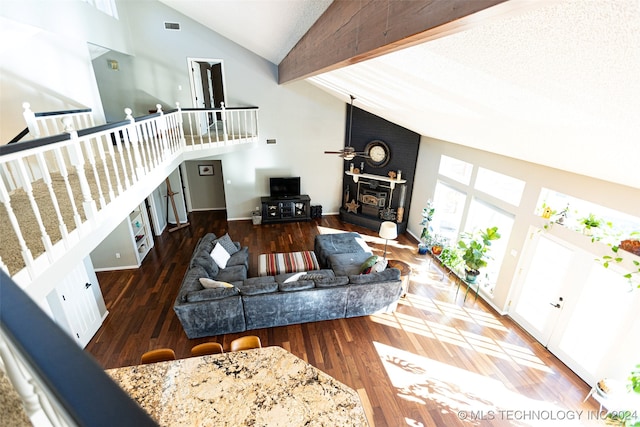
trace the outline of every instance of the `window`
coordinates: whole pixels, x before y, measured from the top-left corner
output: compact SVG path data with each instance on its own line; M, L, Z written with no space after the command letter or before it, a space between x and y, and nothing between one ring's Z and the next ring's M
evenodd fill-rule
M546 207L551 210L550 221L556 221L563 210L567 211L563 220L563 225L568 228L580 232L584 231L581 220L591 214L602 220L602 224L594 235L599 240L604 243L617 245L623 239L633 236L640 231L640 218L621 212L549 189L543 187L538 200L536 214L541 216Z
M93 6L102 12L116 19L119 19L117 10L115 0L81 0Z
M475 182L475 188L486 193L515 206L519 206L525 185L524 181L484 168L480 167Z
M443 155L441 157L439 169L439 174L450 178L467 185L470 183L473 166L472 164L453 158Z
M507 244L510 236L514 221L514 216L476 198L471 201L469 212L464 230L467 232L472 232L496 226L498 227L498 232L501 236L500 239L493 241L488 255L492 258L488 261L488 265L480 272L488 278L485 284L485 290L492 294L503 259L507 249Z
M437 182L434 198L434 205L436 208L431 226L436 234L440 237L447 240L442 242L446 245L456 243L466 200L466 194L452 188L440 181Z

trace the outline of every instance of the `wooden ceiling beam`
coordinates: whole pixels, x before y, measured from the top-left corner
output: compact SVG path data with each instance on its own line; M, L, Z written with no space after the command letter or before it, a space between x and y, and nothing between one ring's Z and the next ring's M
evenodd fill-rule
M280 84L306 78L353 64L465 29L471 26L503 14L513 6L505 7L507 0L335 0L278 66Z

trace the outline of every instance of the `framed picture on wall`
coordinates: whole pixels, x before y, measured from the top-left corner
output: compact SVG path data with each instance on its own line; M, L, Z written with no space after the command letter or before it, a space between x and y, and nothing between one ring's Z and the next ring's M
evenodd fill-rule
M209 176L214 175L214 169L213 165L198 165L198 169L200 177L201 176Z

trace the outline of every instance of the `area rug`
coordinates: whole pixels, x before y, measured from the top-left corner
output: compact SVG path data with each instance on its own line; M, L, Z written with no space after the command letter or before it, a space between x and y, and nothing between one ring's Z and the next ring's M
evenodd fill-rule
M314 251L302 251L300 252L279 253L265 254L261 254L258 261L259 271L259 276L265 276L274 275L282 273L300 272L320 269Z

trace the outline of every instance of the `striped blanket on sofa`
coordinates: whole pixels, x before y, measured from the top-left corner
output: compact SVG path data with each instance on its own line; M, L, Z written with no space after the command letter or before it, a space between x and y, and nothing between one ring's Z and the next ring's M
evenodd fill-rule
M260 254L258 262L259 272L259 276L266 276L275 275L283 273L300 272L320 269L314 251L302 251L300 252L279 253L265 254Z

